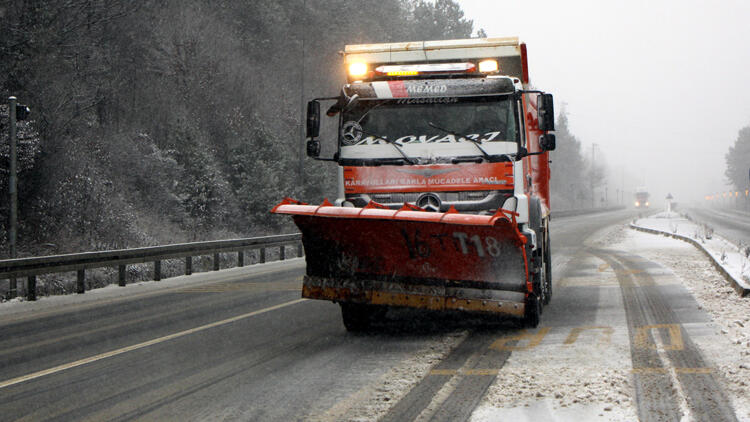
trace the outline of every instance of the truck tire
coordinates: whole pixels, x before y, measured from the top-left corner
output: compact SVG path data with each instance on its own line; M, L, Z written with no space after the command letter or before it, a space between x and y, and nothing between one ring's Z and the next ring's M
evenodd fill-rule
M347 303L340 303L343 323L347 331L352 332L363 332L368 330L375 319L385 313L385 308L365 304Z
M534 291L539 307L539 315L542 315L543 306L549 303L548 295L550 282L548 268L546 258L548 238L548 228L546 224L547 220L542 218L541 211L541 201L535 197L529 198L529 223L530 227L537 235L537 248L530 256L534 256L533 263L533 279Z
M552 273L551 252L551 248L548 224L545 228L543 260L544 264L545 278L545 283L543 287L545 291L543 297L543 305L547 305L550 303L552 295Z
M525 312L523 320L523 326L527 328L534 328L538 326L540 319L542 309L542 305L536 294L530 294L526 300Z
M533 292L537 300L540 304L539 314L543 314L543 305L547 302L546 295L546 274L543 256L543 249L537 249L533 254L533 273L531 274L532 278Z

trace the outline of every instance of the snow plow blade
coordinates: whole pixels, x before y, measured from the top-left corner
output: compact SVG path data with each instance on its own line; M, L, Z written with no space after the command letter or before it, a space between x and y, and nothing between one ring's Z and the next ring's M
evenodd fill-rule
M292 215L295 223L301 231L307 265L302 294L306 298L328 300L337 302L408 307L438 310L456 310L524 316L525 300L531 290L526 249L527 238L519 232L514 213L501 209L493 215L462 214L452 209L444 213L429 212L408 204L398 210L389 209L373 202L362 208L335 206L326 201L318 207L286 199L272 209L272 213Z

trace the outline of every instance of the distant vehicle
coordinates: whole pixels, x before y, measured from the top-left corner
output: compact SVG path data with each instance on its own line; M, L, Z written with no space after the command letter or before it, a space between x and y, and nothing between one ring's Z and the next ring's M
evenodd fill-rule
M646 188L638 188L635 194L635 202L634 204L636 208L648 208L650 204L648 200L649 194Z

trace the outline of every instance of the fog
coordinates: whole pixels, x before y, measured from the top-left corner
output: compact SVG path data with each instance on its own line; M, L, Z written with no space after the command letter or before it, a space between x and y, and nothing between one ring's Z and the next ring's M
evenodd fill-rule
M739 129L750 124L750 81L747 76L750 65L750 24L750 2L736 1L715 2L687 0L617 2L532 0L522 2L473 0L458 0L468 18L474 20L475 28L483 28L489 36L517 36L528 45L530 80L536 87L555 94L556 110L567 110L571 130L582 142L586 155L590 160L592 144L596 144L595 157L605 159L610 171L608 182L611 202L616 188L631 192L638 186L647 186L656 203L670 192L678 202L703 201L704 196L728 189L724 175L725 155L737 136Z

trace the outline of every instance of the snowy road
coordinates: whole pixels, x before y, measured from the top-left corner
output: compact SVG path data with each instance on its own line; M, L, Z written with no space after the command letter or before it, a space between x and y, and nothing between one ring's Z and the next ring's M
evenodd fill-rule
M697 222L707 224L713 228L720 235L736 244L741 241L746 245L750 245L750 213L736 210L722 210L703 208L690 208L687 213Z
M24 303L0 309L0 420L474 420L717 420L750 420L746 380L750 379L750 302L728 293L704 257L683 242L628 230L623 224L633 215L623 212L554 219L552 228L554 296L537 330L521 330L511 323L407 311L389 312L389 319L364 336L344 331L336 304L298 300L303 263L299 260L198 275L146 288L135 296L87 293L85 299L41 300L30 313Z

